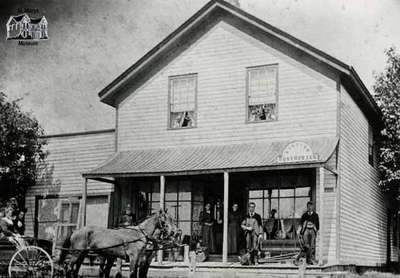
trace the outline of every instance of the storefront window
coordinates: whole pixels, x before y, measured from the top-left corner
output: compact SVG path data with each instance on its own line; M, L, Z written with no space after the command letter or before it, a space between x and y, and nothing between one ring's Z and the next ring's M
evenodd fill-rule
M249 189L249 202L254 202L256 205L256 212L260 214L264 220L270 217L271 210L275 209L277 212L276 217L286 219L295 219L300 218L306 209L306 205L309 200L310 202L311 191L311 187L300 187L296 188L268 189L261 190L259 189Z
M174 218L178 227L178 228L182 230L183 235L191 235L192 209L192 195L190 183L186 181L167 181L165 188L165 207L168 211ZM156 182L153 186L153 190L151 194L151 211L155 212L159 210L159 201L160 199L159 186Z

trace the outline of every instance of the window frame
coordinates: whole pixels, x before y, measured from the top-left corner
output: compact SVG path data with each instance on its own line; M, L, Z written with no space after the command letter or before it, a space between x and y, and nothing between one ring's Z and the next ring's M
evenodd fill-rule
M313 190L311 185L309 186L303 186L283 187L277 186L279 187L267 188L260 187L258 188L248 189L247 195L248 203L249 203L255 200L262 200L262 206L260 215L263 221L269 218L269 215L264 215L265 210L264 206L265 204L265 200L268 200L269 206L268 211L270 212L272 208L272 200L277 200L278 205L277 210L277 219L301 219L299 218L286 218L281 216L281 211L280 207L282 199L293 199L293 213L297 212L296 211L296 199L309 198L309 201L313 201ZM305 195L301 194L297 195L295 190L298 188L309 188L309 195ZM283 189L288 189L293 190L293 196L281 196L281 190L285 190ZM262 191L262 196L256 197L250 197L250 191ZM278 190L278 196L272 196L272 190Z
M272 64L267 64L254 66L246 67L246 88L245 101L246 105L245 112L245 123L248 124L258 123L273 122L278 121L279 119L278 115L279 115L279 82L279 63L270 63ZM249 76L250 71L257 69L261 69L259 68L274 68L276 69L275 86L275 119L271 119L252 121L249 120L249 87L250 83Z
M376 143L375 136L373 128L369 125L368 128L368 151L367 149L368 155L368 161L369 165L375 168L376 166L377 157L376 154Z
M56 239L58 235L58 227L73 227L77 228L80 224L81 210L81 200L80 196L72 195L67 195L65 196L57 194L52 194L47 196L39 195L35 195L35 211L34 216L35 214L34 225L34 236L37 237L39 236L39 225L46 223L51 223L55 224L56 231ZM47 221L39 221L39 203L44 200L57 200L57 204L58 214L55 220ZM70 220L68 221L62 221L62 207L64 204L68 204L68 212ZM72 215L72 206L78 203L78 211L76 223L71 221Z
M198 102L197 98L198 92L198 74L196 73L186 73L188 74L173 75L168 77L168 96L167 109L168 113L167 118L167 130L184 130L188 129L197 128L198 124L198 119L197 115L198 109L197 102ZM194 109L194 115L193 117L194 121L194 125L193 125L189 127L178 127L176 128L172 127L171 122L171 101L172 85L172 81L178 79L183 78L187 78L192 76L195 80L195 84Z
M173 199L164 199L164 207L167 207L167 203L170 204L175 204L173 212L169 211L174 217L174 221L177 227L180 228L180 223L190 223L190 228L189 235L192 235L193 230L192 226L194 222L200 222L198 221L194 221L192 216L193 208L193 202L197 202L192 199L192 195L190 199L184 199L180 198L180 193L188 191L181 191L182 187L179 180L176 180L176 191L171 192L173 196ZM149 202L149 209L148 207L150 213L154 211L153 207L157 207L159 203L159 200L153 201L153 193L158 193L155 188L155 187L160 185L156 183L153 183L150 189L149 194L150 195ZM179 211L179 206L180 208L182 203L186 203L190 204L190 219L181 219ZM192 193L192 188L194 187L190 183L190 193Z

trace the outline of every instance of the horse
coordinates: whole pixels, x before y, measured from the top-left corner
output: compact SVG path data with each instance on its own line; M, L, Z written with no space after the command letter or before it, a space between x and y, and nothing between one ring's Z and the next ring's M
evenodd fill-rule
M139 264L149 267L151 255L146 257L146 246L153 242L154 244L159 240L169 239L174 235L176 228L173 220L166 211L160 211L151 215L146 218L138 225L131 228L109 229L101 227L89 226L84 227L73 232L71 236L64 241L59 258L58 262L61 266L69 253L70 257L66 272L66 277L70 277L77 278L81 264L86 256L90 253L97 254L102 260L101 269L106 278L108 277L115 260L118 258L130 261L130 278L136 278ZM120 266L117 275L121 277ZM145 256L146 260L143 260L143 256Z

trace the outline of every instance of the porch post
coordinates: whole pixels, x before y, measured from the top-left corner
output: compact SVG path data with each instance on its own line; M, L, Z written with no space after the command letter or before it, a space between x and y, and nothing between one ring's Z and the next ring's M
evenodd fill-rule
M166 176L162 175L160 177L160 209L164 210L165 206L164 207L165 193L165 177ZM163 250L161 249L157 251L157 263L161 265L163 261Z
M323 265L323 249L324 229L324 218L323 214L324 208L324 201L323 203L324 195L324 167L319 167L319 211L319 220L320 224L319 237L319 242L318 259L319 265Z
M85 178L83 183L82 194L82 226L86 226L86 220L87 202L87 186L88 180L89 179Z
M166 176L162 175L160 177L160 209L164 210L164 205L165 201L164 203L165 197L165 177Z
M223 220L223 250L222 259L223 263L227 263L228 259L228 218L229 198L229 174L226 170L224 173L224 193Z

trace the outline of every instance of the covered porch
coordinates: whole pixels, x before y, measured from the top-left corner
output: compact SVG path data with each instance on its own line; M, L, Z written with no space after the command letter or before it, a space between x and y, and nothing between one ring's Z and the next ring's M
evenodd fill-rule
M272 238L265 229L263 246L269 257L291 248L296 251L296 228L308 201L313 200L322 223L324 223L324 200L323 193L336 186L336 179L327 178L327 174L335 176L335 171L332 167L337 143L337 138L312 138L299 141L260 142L249 144L154 149L118 152L98 168L83 174L84 178L82 200L82 226L86 223L87 180L94 179L114 183L114 191L110 197L110 207L108 219L109 227L119 227L122 213L129 204L135 221L152 212L166 208L175 219L178 227L182 230L184 244L189 245L192 238L201 238L201 227L199 223L199 216L206 203L212 204L212 211L216 212L219 203L222 216L221 223L215 227L216 249L210 257L210 261L232 264L232 258L237 258L237 252L231 255L229 232L229 214L232 204L237 203L241 214L246 215L248 202L256 203L256 212L261 215L264 225L268 222L272 209L276 210L280 226L286 233L280 238ZM158 263L164 260L175 261L188 261L187 248L183 248L179 254L158 254ZM320 264L324 264L324 243L329 235L322 229L318 238L316 254ZM239 238L238 246L243 248L243 241Z

